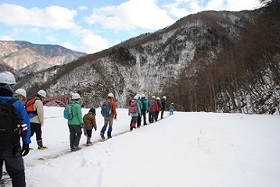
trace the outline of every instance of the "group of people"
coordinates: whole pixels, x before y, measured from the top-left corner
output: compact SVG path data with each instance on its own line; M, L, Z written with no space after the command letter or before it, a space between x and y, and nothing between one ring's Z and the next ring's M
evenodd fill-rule
M14 75L9 71L0 72L0 158L0 180L2 177L4 162L8 174L11 177L13 186L22 187L26 187L25 176L25 172L23 160L23 157L29 153L29 145L31 142L31 137L36 133L36 141L38 146L38 150L43 150L48 148L43 144L42 135L42 127L44 124L44 116L43 99L47 96L46 91L40 89L32 99L27 99L27 92L21 87L14 92L13 87L16 83ZM81 137L83 131L87 138L86 145L91 145L92 130L97 130L96 119L96 112L95 108L91 108L83 117L80 102L81 97L79 93L72 93L70 102L72 117L68 119L67 123L69 128L70 136L69 135L71 151L75 151L80 150L79 144ZM164 112L166 107L166 96L163 96L161 100L159 97L152 96L150 100L147 100L144 94L137 94L134 98L129 101L129 109L128 113L131 117L130 130L133 130L133 128L140 127L143 117L143 125L147 125L146 117L146 113L148 113L148 119L149 123L152 123L160 118L163 119ZM114 93L109 93L103 103L101 109L101 113L104 119L104 124L100 131L100 135L102 139L105 139L105 134L108 138L112 138L113 120L117 118L116 104L114 101ZM172 115L174 109L172 105L170 107L170 115ZM11 112L17 114L14 116L8 114L10 108ZM10 126L13 128L8 128L8 124L15 124ZM8 115L11 119L7 119Z
M155 122L159 119L159 115L160 113L160 118L163 119L164 112L166 108L166 96L163 96L161 100L159 97L152 96L150 100L146 100L145 94L137 94L134 98L129 101L128 113L131 117L130 128L131 132L135 127L139 128L141 125L142 117L143 119L143 125L147 125L146 117L146 113L148 113L148 119L149 123L151 123Z

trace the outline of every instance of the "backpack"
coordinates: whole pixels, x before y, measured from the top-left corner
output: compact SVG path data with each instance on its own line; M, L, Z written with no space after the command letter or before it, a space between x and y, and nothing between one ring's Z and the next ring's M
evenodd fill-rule
M155 102L154 100L150 100L149 103L149 108L153 108L155 105L154 101Z
M133 100L132 100L129 107L129 112L130 114L134 114L137 113L138 110L137 105L137 101Z
M64 118L69 120L73 119L74 115L73 116L72 107L75 105L69 104L64 108Z
M103 101L101 108L101 113L103 117L109 117L112 113L111 106L110 101L109 103L106 99L105 101Z
M18 115L17 116L13 103L18 100L16 99L12 98L14 99L10 99L8 102L4 103L0 101L0 149L3 149L10 145L10 144L15 145L19 143L19 140L21 132L19 126L20 128L20 123Z
M142 110L148 110L147 105L147 103L145 99L141 99L142 105L143 106Z
M37 114L37 112L34 108L34 104L37 99L38 98L31 98L33 99L29 99L25 104L25 108L28 114L29 113Z

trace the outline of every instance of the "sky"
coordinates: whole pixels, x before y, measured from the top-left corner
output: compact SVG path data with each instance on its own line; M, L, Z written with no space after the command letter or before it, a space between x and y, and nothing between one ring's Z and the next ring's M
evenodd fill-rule
M118 117L113 126L112 138L103 142L98 142L100 129L104 123L100 113L100 108L97 109L97 122L98 130L94 132L92 139L95 143L91 146L85 146L86 138L83 134L80 144L81 150L74 152L70 152L69 139L69 133L67 122L63 117L63 107L45 107L45 122L43 128L43 140L48 149L44 150L36 150L35 136L32 139L31 147L35 148L24 158L27 184L28 187L110 187L179 187L239 187L243 186L250 187L280 187L280 118L279 114L273 115L226 114L218 113L194 112L176 112L176 107L173 117L166 112L163 119L157 122L143 126L130 132L129 127L130 118L127 109L117 109ZM11 186L7 175L5 175L5 187ZM85 115L89 110L84 108L82 111Z
M136 36L149 32L153 32L173 24L182 17L205 10L228 10L232 11L251 10L260 7L259 0L101 0L92 1L86 0L0 0L0 40L12 40L28 41L35 44L50 44L59 45L79 52L94 53L110 47Z

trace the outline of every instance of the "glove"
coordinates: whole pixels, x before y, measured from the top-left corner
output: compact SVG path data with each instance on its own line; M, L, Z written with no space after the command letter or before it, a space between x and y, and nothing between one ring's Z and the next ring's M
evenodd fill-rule
M87 136L87 131L88 130L84 129L84 135Z
M84 124L82 124L84 123L80 124L81 128L84 128Z
M149 112L147 109L147 114Z
M22 156L26 156L29 152L29 144L26 144L24 141L23 143L21 152L22 154Z
M115 116L114 119L117 119L117 116Z

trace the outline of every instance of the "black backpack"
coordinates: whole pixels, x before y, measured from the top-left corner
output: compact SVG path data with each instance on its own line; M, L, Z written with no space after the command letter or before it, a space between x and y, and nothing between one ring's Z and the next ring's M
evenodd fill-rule
M12 97L12 99L5 103L4 103L0 101L0 149L4 149L10 145L15 145L19 143L20 133L21 133L20 128L19 118L16 113L13 104L18 99L13 99Z

